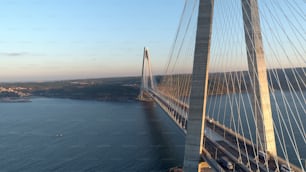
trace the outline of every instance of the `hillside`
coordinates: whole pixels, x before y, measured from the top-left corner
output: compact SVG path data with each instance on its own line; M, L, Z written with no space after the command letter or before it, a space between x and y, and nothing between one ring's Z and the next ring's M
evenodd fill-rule
M110 78L92 79L70 80L65 81L43 82L13 83L0 83L0 99L9 97L11 98L30 97L37 96L42 97L65 98L90 100L113 101L126 101L135 100L139 93L140 77L124 77L120 78ZM209 90L209 94L225 94L228 90L231 92L236 92L240 90L243 92L249 91L250 83L249 74L245 71L241 72L223 73L216 73L210 74L209 79L210 85ZM273 70L268 70L268 79L271 86L274 90L283 89L281 90L297 89L306 90L305 82L306 84L305 68L295 68L297 69ZM158 83L162 81L162 76L156 76L154 80ZM178 79L187 75L176 75L173 79L177 78ZM219 81L225 81L225 78L232 78L228 83ZM286 79L290 81L291 85L286 82ZM240 79L244 77L244 80Z

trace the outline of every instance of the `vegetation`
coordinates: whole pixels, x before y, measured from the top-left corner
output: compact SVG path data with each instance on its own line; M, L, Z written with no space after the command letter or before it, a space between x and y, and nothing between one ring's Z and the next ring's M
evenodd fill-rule
M113 78L93 79L71 80L65 81L43 82L15 83L4 83L0 84L0 99L8 97L22 97L33 96L46 97L63 98L97 100L123 101L136 100L140 90L140 77L126 77L122 78ZM241 92L249 91L250 85L249 73L245 72L217 73L210 74L209 79L210 84L209 90L209 94L223 94L229 91L232 92L243 91ZM268 71L268 78L272 91L281 89L286 90L295 89L300 90L306 90L305 84L306 82L306 78L304 72L306 68L297 68L295 69L290 69L280 70L282 69ZM178 79L188 76L186 75L176 75L172 77L172 81ZM156 76L155 79L156 84L158 84L163 80L161 76ZM225 82L226 78L233 78L229 81ZM175 86L170 88L175 91ZM289 79L290 84L286 83Z
M2 87L7 88L24 88L23 92L29 93L30 95L35 96L45 97L64 98L81 99L100 100L125 101L130 100L135 100L139 92L139 77L127 77L125 78L113 78L95 79L73 80L63 81L47 82L35 83L37 82L23 83L5 83L1 84Z

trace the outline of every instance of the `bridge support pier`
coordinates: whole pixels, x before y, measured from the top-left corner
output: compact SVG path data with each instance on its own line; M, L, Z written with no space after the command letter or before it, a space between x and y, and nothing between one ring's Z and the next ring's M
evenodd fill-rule
M198 172L201 172L212 171L212 170L208 163L206 162L201 162L200 164L199 162L198 168Z
M208 67L210 56L210 48L212 28L213 10L214 0L200 0L198 18L196 38L193 68L191 88L190 101L187 132L185 144L184 166L183 168L184 172L194 172L199 171L200 154L202 153L203 147L204 130L206 107L207 94L208 76Z

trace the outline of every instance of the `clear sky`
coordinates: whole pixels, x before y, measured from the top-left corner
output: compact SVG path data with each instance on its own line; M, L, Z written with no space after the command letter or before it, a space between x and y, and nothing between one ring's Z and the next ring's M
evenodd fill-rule
M13 81L34 81L55 80L79 78L92 78L122 76L131 76L140 75L142 59L143 47L148 46L151 51L152 57L156 58L152 62L155 70L158 71L158 67L163 68L168 57L168 53L176 31L181 13L184 4L184 0L156 0L152 1L136 0L0 0L0 19L1 23L0 32L0 82Z
M185 1L181 0L0 0L0 82L15 81L38 81L122 76L139 76L141 71L143 47L147 46L150 50L153 71L156 75L164 72L164 68L168 60L169 51L173 42ZM306 6L304 0L297 0L293 1L281 0L276 1L272 0L261 0L259 4L261 16L261 23L266 59L273 59L274 56L281 59L285 68L290 61L298 66L306 66L304 45L305 39L301 33L305 28L304 10ZM237 24L237 19L242 20L241 14L237 17L229 17L228 11L234 9L230 5L235 6L239 0L221 0L215 2L214 23L221 22L220 27L213 27L213 33L223 33L219 36L213 36L217 45L227 35L219 29L225 30L229 35L229 41L234 40L232 36L231 30L243 35L242 24L239 24L240 29L236 29L230 26L222 28L223 23L230 23ZM275 63L272 60L268 66L275 67ZM240 5L234 12L241 13ZM226 54L227 60L232 59ZM235 65L237 60L231 60ZM225 6L219 9L220 4ZM218 53L223 52L218 48ZM219 17L223 14L227 17ZM223 43L221 47L227 47ZM230 42L230 46L235 45ZM211 47L216 47L213 43ZM226 52L226 48L221 49ZM185 67L187 63L182 63ZM286 48L286 52L282 51Z

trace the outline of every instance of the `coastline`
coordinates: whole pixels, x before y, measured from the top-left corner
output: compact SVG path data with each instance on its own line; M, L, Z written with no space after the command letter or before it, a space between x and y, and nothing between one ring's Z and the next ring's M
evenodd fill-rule
M0 98L0 103L26 103L31 102L31 99L28 97L3 97L5 98Z

